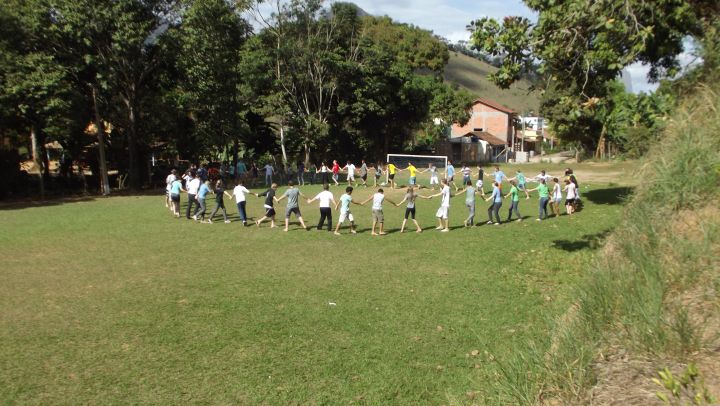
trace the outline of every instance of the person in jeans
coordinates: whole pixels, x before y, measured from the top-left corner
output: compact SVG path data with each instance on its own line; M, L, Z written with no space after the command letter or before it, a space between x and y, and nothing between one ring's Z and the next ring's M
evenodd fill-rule
M188 195L188 204L186 210L186 218L191 220L191 212L193 204L197 205L193 213L193 217L196 215L199 209L199 205L196 197L201 185L200 179L196 176L195 172L190 172L186 180L186 188Z
M468 180L466 182L466 187L463 189L458 191L455 195L456 196L463 194L466 196L465 203L468 210L468 216L464 223L464 227L471 227L474 225L475 205L475 194L477 193L477 189L472 186L472 181L468 176Z
M539 195L539 214L536 220L539 221L548 218L547 207L550 195L549 193L549 189L544 178L540 178L538 181L539 183L537 187L532 189L528 190L528 192L532 192L537 190Z
M300 161L297 164L297 170L298 168L297 177L298 186L304 186L305 184L304 175L306 171L305 165L304 162Z
M288 230L290 215L294 213L299 221L303 229L307 231L307 227L304 222L300 211L299 204L299 197L306 198L306 196L301 193L297 187L295 187L293 181L288 181L288 185L289 187L281 197L275 200L279 202L286 198L288 199L286 210L285 219L285 227L283 231L287 232Z
M327 220L328 227L327 230L332 232L332 215L330 203L332 202L333 206L337 205L333 195L329 190L329 185L324 183L323 187L323 191L319 193L312 199L307 200L308 205L317 199L319 201L320 219L317 226L317 230L321 230L326 220Z
M235 199L238 210L239 217L243 224L243 226L247 226L246 201L246 195L251 194L251 192L245 187L242 179L238 179L232 193L229 197L235 197Z
M225 223L231 223L227 216L227 212L224 203L224 195L226 194L222 180L218 180L215 185L213 192L215 194L216 204L214 208L209 217L208 223L212 223L212 220L217 212L218 212L221 208Z
M209 181L205 181L200 187L197 196L197 200L199 204L199 212L194 215L193 218L196 221L200 221L205 222L206 204L206 200L205 202L206 197L210 192Z
M274 169L268 162L263 168L265 171L265 185L270 187L273 182L273 179Z
M488 215L489 221L486 223L489 224L500 225L501 222L499 214L499 211L502 205L502 199L503 197L501 192L500 185L496 180L493 184L493 191L490 197L487 198L486 201L492 201L492 205L488 207ZM493 215L495 216L496 222L493 223Z
M511 197L511 205L508 213L507 222L511 221L512 214L514 211L517 217L516 221L522 221L522 217L519 211L519 190L518 184L516 180L510 180L511 187L510 191L506 196L505 194L505 198Z

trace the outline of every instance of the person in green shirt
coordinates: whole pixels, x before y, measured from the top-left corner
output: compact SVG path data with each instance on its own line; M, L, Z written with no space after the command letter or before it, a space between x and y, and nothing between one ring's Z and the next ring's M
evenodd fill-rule
M519 191L518 184L516 180L510 180L511 186L510 192L504 197L506 198L511 197L511 205L508 214L507 222L511 221L513 210L517 217L516 221L522 221L522 217L519 211L519 197L518 195Z
M547 205L549 201L549 189L546 183L545 179L539 179L539 183L537 187L532 189L529 189L528 192L532 192L537 190L539 194L539 217L535 220L540 221L548 217L547 209Z
M524 174L519 170L516 171L516 176L510 179L512 182L512 180L516 180L517 181L517 185L516 186L519 191L523 191L526 195L526 199L530 199L529 193L527 189L527 180Z

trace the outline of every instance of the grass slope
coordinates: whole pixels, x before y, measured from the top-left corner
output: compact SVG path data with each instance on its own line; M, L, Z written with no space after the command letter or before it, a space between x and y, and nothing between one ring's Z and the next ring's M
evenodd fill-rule
M527 81L522 80L505 90L499 88L487 79L488 74L495 72L496 68L484 62L457 52L451 52L448 64L445 68L443 76L447 82L455 84L467 90L475 96L496 102L519 112L533 110L536 114L539 110L539 96L537 92L527 93L530 85Z
M159 196L116 197L38 207L6 207L0 211L0 276L0 403L69 404L95 403L370 404L433 404L467 401L466 391L479 391L478 396L494 398L493 387L481 383L501 379L500 361L523 354L530 338L549 337L547 320L561 313L569 304L567 297L583 273L598 239L617 224L623 187L584 184L585 210L575 217L463 229L458 226L465 214L461 196L453 199L451 215L453 231L444 235L432 230L438 199L418 201L419 220L425 233L396 233L404 209L385 207L389 236L370 237L370 207L353 206L361 233L336 237L325 231L300 231L295 224L289 232L221 223L209 225L171 217ZM536 197L520 203L523 215L536 215ZM262 200L252 197L248 206L252 217L261 215ZM317 207L301 206L309 224L318 220ZM306 185L302 192L312 196L320 187ZM359 189L356 200L370 195L372 189ZM483 220L486 203L478 203L479 218ZM402 192L394 191L386 196L398 200Z

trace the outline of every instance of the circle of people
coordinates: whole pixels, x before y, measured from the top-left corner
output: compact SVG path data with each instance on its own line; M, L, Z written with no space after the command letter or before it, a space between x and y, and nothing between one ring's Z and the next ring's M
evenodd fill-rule
M525 199L530 199L530 192L538 192L538 222L549 218L548 204L554 216L559 217L564 191L566 213L572 216L580 202L578 182L571 168L566 169L562 186L559 179L548 174L543 170L533 178L528 178L518 169L514 177L509 178L496 165L493 173L486 175L484 169L478 165L476 183L472 182L473 170L464 163L458 174L451 161L447 162L446 177L440 180L439 171L435 164L428 164L428 168L419 171L410 161L406 168L400 168L392 163L385 163L390 188L397 189L395 178L398 172L408 171L409 177L403 199L396 203L386 198L382 187L364 201L353 200L353 190L359 186L368 187L367 179L371 169L375 171L373 188L377 186L383 173L383 165L379 163L371 168L363 160L359 168L350 162L341 168L336 160L330 169L324 162L316 168L316 173L321 175L323 190L311 199L305 196L297 186L305 186L304 175L307 171L299 167L297 185L292 180L288 181L288 187L281 196L277 197L278 184L272 181L272 166L266 164L266 191L256 194L246 188L242 179L237 179L231 193L225 190L223 180L217 180L212 188L210 180L204 179L202 171L188 170L181 179L177 175L177 171L173 169L166 179L166 205L176 217L180 218L180 193L187 193L188 199L185 216L198 222L211 223L218 211L222 211L225 223L230 223L224 203L224 196L235 199L240 219L244 226L248 225L246 206L248 194L264 199L265 215L253 223L259 228L264 221L269 221L271 229L275 227L275 204L287 200L285 214L284 231L288 231L290 216L295 215L303 229L308 229L300 212L300 198L305 199L308 204L318 201L320 218L316 228L320 231L327 222L327 231L333 231L332 208L341 210L333 234L340 235L341 226L349 221L349 233L357 233L351 205L364 205L372 201L372 235L385 235L383 206L386 201L397 207L405 204L405 213L400 232L404 232L408 220L412 220L418 234L423 231L416 219L416 200L440 197L440 205L436 213L438 224L436 231L449 232L449 213L451 197L464 195L468 215L463 223L464 227L474 227L476 194L491 204L487 209L488 219L486 224L501 225L500 212L504 199L510 198L507 222L523 220L519 210L520 194L525 193ZM330 189L329 178L339 187L339 172L347 172L347 188L337 202ZM430 172L430 188L434 193L439 186L439 192L427 195L420 194L419 190L427 187L417 185L417 173ZM212 192L215 196L216 205L206 220L207 198ZM492 191L487 197L483 187L485 176L493 178ZM511 188L507 194L502 193L503 182L510 182ZM462 175L462 189L455 184L456 174ZM536 187L528 188L530 182L538 183ZM355 178L356 170L360 174L358 182Z

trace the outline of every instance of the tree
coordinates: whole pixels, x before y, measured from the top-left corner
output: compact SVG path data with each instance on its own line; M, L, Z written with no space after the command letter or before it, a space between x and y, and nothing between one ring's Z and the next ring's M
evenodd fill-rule
M543 107L551 107L545 113L553 124L555 132L562 138L568 140L580 140L588 146L596 146L598 156L605 143L602 118L594 116L592 106L599 103L609 96L606 84L619 76L623 68L635 62L642 62L651 65L650 78L672 77L678 71L679 65L677 57L683 50L682 41L686 35L702 35L704 24L713 17L718 4L709 1L662 0L650 2L639 0L604 0L600 1L582 0L559 1L547 0L526 0L525 4L540 14L536 25L521 17L506 17L502 23L488 18L473 21L470 26L474 46L490 54L503 56L503 66L489 78L500 87L506 87L518 79L523 69L535 59L539 59L549 93L544 98ZM576 123L567 118L576 118Z
M238 142L239 134L245 126L242 122L250 103L250 95L246 90L240 70L241 49L250 31L250 26L240 17L238 8L225 0L190 1L190 6L183 14L177 35L179 43L178 65L181 72L178 99L179 107L193 118L196 146L204 150L208 150L215 146L227 147L229 141Z

